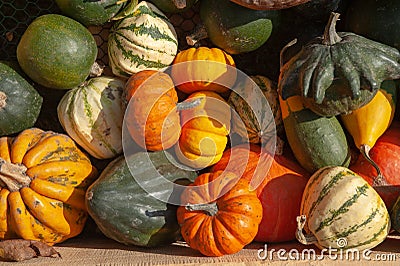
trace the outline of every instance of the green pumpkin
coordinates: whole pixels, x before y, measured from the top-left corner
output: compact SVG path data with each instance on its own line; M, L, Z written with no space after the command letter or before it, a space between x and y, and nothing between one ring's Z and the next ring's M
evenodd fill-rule
M182 13L187 11L199 0L153 0L149 1L151 2L159 8L162 12L169 13Z
M151 153L141 152L135 153L126 157L120 156L108 164L99 177L89 188L86 195L88 212L103 233L108 237L123 244L150 247L160 246L171 243L180 238L180 228L176 218L177 206L167 203L155 198L147 192L138 184L137 180L151 185L157 195L161 195L168 199L172 197L180 197L180 192L173 189L172 182L179 181L180 184L188 184L194 180L197 175L193 172L186 171L180 168L176 167L174 163L169 161L172 157L161 151ZM148 156L149 160L144 160Z
M200 17L204 26L202 31L195 32L193 35L187 37L189 44L192 44L203 38L208 37L213 44L231 54L238 54L253 51L262 46L270 38L274 24L278 22L280 13L279 11L255 10L250 9L234 3L228 0L202 0L200 6Z
M29 83L19 74L5 63L0 62L0 136L8 135L19 132L23 130L31 127L35 124L40 112L43 100L42 96L37 92L33 86Z
M393 229L400 233L400 198L399 196L392 208L390 213L391 217L391 224Z
M54 0L64 15L72 18L86 26L97 25L102 25L107 22L117 14L125 4L117 0L90 1L84 0Z
M78 22L68 17L56 14L47 14L36 18L28 27L22 36L17 48L17 59L23 71L35 82L46 87L56 89L69 89L80 85L89 75L97 56L97 46L94 38L87 28Z
M324 35L316 38L307 44L294 56L282 66L279 79L278 90L284 100L295 95L302 96L307 107L322 116L333 116L341 114L346 114L367 104L374 96L384 80L400 78L400 54L397 49L371 40L356 34L348 32L336 32L335 27L339 14L333 12L326 27Z

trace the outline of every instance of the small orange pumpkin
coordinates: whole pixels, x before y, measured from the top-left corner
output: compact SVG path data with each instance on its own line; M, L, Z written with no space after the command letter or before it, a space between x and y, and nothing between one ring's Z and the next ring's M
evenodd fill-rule
M128 80L125 88L126 100L129 101L125 116L127 128L131 136L136 143L143 148L152 151L157 151L167 149L171 147L178 141L181 130L179 113L177 109L178 97L172 80L168 74L153 70L143 70L131 76Z
M194 48L194 47L181 51L177 54L171 67L171 76L178 89L185 93L190 94L197 91L212 91L220 93L227 92L235 83L237 76L234 59L223 50L218 48L211 48L200 46L202 47Z
M193 183L184 190L181 196L182 203L185 205L178 208L177 215L178 221L181 226L181 234L190 247L198 251L207 256L219 256L235 253L239 251L246 245L252 242L258 230L258 226L261 221L262 215L262 206L255 192L249 190L248 182L231 172L218 171L211 173L205 173L198 176Z
M66 135L43 130L36 128L23 130L17 137L0 137L0 239L19 238L42 241L50 245L64 241L81 233L88 216L85 204L85 193L87 188L96 177L97 172L86 155L80 151L72 139Z

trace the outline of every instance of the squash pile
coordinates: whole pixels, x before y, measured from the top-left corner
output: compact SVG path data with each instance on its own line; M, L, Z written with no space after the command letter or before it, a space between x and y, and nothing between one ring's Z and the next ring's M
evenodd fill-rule
M252 242L271 243L296 240L305 245L314 244L317 248L355 249L371 249L382 243L393 230L400 232L400 122L396 110L400 73L400 53L394 42L371 38L349 30L339 31L339 10L351 29L361 29L348 10L358 8L358 2L336 1L327 5L324 0L258 1L234 0L71 1L57 0L61 13L43 15L34 20L21 38L16 53L18 64L0 62L0 239L20 238L41 241L53 245L80 235L89 215L104 235L123 244L152 248L182 240L191 248L206 256L221 256L237 253ZM89 28L111 23L107 45L110 74L105 75L96 60L97 47ZM179 36L169 17L182 15L198 7L200 22L190 35ZM304 11L302 25L323 21L313 34L303 34L288 17L311 8L322 9L328 16L306 18L311 12ZM60 131L37 127L46 116L48 106L42 106L43 100L54 101ZM58 91L61 97L52 99L47 91ZM298 43L288 38L299 37Z

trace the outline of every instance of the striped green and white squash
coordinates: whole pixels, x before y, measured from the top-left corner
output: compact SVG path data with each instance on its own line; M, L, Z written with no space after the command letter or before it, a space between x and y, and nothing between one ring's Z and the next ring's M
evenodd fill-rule
M232 128L233 132L239 135L243 141L257 144L262 143L267 143L274 134L284 133L283 125L276 84L266 77L259 75L250 76L251 79L246 79L238 82L233 91L229 97L228 102L232 108L236 111L237 115L233 116ZM266 100L261 101L259 94L254 93L258 86ZM257 121L257 117L261 117L261 121Z
M99 159L106 159L115 157L122 152L122 126L125 109L125 103L122 96L125 83L122 79L115 77L110 77L103 76L90 79L82 85L67 92L60 101L57 110L59 120L62 126L69 136L73 139L92 156Z
M145 1L141 1L130 14L115 23L110 32L108 39L108 48L109 62L114 75L122 77L128 77L135 73L145 69L160 70L164 69L172 63L178 51L178 43L176 31L165 15L154 5Z
M340 250L354 249L361 250L369 249L373 248L385 240L390 230L391 225L389 213L383 201L376 191L361 177L352 171L345 167L339 166L330 166L319 169L311 176L304 191L301 206L300 215L298 218L298 229L296 233L296 237L302 244L315 244L319 249L330 248ZM303 227L307 234L303 235Z

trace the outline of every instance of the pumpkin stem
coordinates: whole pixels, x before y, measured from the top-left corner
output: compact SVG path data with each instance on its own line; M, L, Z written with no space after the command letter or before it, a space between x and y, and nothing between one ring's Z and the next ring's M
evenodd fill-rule
M176 105L177 110L180 111L191 109L200 105L203 99L204 98L194 98L196 99L192 99L189 101L181 102Z
M305 245L309 245L314 244L318 242L315 236L311 235L307 235L303 234L303 229L305 225L306 221L306 215L300 215L302 216L297 216L296 221L297 219L297 223L296 238L299 242Z
M6 107L7 103L6 100L7 102L7 96L4 92L0 91L0 110L4 109Z
M101 64L96 61L95 61L91 68L89 76L92 77L97 77L101 76L104 70L105 66L104 64Z
M215 216L218 212L218 207L215 201L211 203L199 204L189 204L185 206L186 210L191 211L202 211L206 213L207 215L211 216Z
M0 158L0 179L2 183L4 183L11 192L16 191L18 191L20 188L29 186L31 180L26 174L26 167L22 165L18 165L10 163L6 161L2 158Z
M282 68L284 64L283 55L285 51L286 53L286 50L292 46L297 43L297 38L294 39L288 43L281 49L280 54L280 68Z
M371 148L369 145L363 144L362 146L361 144L360 150L362 154L369 163L375 168L377 172L377 176L375 177L373 182L373 186L381 186L388 185L388 184L383 176L379 167L372 159L369 154Z
M186 36L186 40L188 45L193 46L198 42L203 39L209 38L208 37L208 33L204 24L200 23L195 28L192 34Z
M173 0L173 4L174 4L176 8L181 9L185 8L187 4L186 1L187 0Z
M332 12L330 16L329 20L325 28L324 32L323 39L322 43L326 45L333 45L340 42L343 39L337 34L336 29L336 23L339 19L340 14L338 13Z

